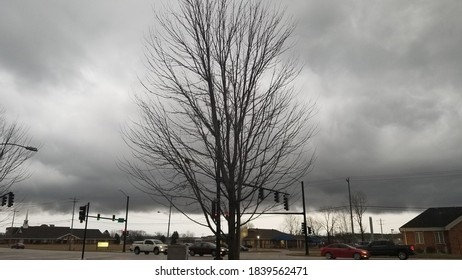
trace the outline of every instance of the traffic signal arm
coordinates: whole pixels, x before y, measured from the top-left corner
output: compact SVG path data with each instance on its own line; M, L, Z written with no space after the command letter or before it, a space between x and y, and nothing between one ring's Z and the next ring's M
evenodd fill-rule
M125 222L125 219L123 218L116 218L114 214L112 217L103 217L99 214L96 216L89 215L86 217L91 218L96 218L97 220L104 219L113 221L117 221L117 222L121 223Z

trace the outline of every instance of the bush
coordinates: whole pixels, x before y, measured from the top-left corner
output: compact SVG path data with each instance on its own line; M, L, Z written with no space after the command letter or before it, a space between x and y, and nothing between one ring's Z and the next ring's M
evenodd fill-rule
M431 246L429 247L427 247L425 251L427 253L432 254L436 253L436 248Z

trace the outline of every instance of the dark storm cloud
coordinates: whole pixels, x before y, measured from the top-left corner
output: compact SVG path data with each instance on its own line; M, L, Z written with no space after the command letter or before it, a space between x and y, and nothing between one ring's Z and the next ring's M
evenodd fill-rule
M352 191L364 191L373 205L412 206L418 207L459 205L457 185L462 183L461 173L447 175L444 171L462 169L461 162L462 154L458 144L462 139L460 129L462 118L462 99L460 78L462 62L458 49L462 44L462 21L457 15L462 11L462 4L457 1L325 1L299 1L296 13L300 19L298 34L303 40L306 63L319 85L310 89L318 97L320 132L316 140L318 159L314 170L307 180L324 183L313 184L314 192L319 194L319 199L313 202L318 206L329 204L337 205L345 203L346 178L352 176ZM424 171L441 172L438 176L422 178L386 180L398 175L417 174ZM353 178L376 173L386 179L369 182L355 182ZM333 182L330 178L344 178Z
M129 184L126 175L117 168L116 163L126 150L120 135L120 129L133 107L129 96L140 73L141 49L142 36L149 26L152 15L152 1L135 1L128 4L123 1L85 1L73 2L51 1L3 1L0 5L0 67L1 101L11 121L16 119L27 126L30 134L39 149L39 153L33 158L29 169L32 174L31 178L17 185L18 199L25 201L29 207L36 206L55 212L69 212L69 199L75 197L84 203L91 200L96 208L104 209L118 209L124 207L124 198L119 189L133 196L134 190ZM139 209L137 205L149 205L150 201L140 199L143 203L132 205L133 210Z
M310 208L347 205L347 177L351 177L351 190L365 192L372 206L419 207L460 205L462 174L450 170L462 170L462 129L462 57L459 50L462 43L462 1L278 1L287 7L287 14L298 21L296 55L305 61L305 68L300 77L301 93L317 100L319 132L314 139L317 157L313 172L304 179ZM159 207L154 201L130 185L126 174L117 169L116 162L128 153L120 135L120 127L137 118L131 97L134 92L139 92L137 78L144 75L142 46L143 36L153 24L153 7L160 6L160 1L1 1L0 6L0 90L2 104L10 115L30 127L30 133L41 149L30 163L31 177L16 187L26 202L51 211L68 212L71 206L70 199L75 197L82 203L91 202L95 211L107 212L124 209L125 203L121 190L131 195L133 209L140 211Z

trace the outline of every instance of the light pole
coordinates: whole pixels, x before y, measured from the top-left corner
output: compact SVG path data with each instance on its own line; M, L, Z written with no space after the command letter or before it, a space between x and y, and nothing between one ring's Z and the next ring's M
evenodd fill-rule
M38 148L31 146L26 146L14 143L0 143L0 146L4 146L8 145L11 146L15 146L23 148L30 151L37 152L38 152ZM4 153L4 152L3 148L0 153L0 158L2 158Z
M122 252L126 252L126 246L127 228L128 218L129 200L129 196L122 191L122 190L118 190L126 196L126 214L125 221L124 234L123 247Z
M170 200L169 215L168 222L167 237L167 244L170 244L170 229L171 219L172 207L172 203Z
M166 243L169 244L170 244L169 242L170 230L171 220L172 206L172 202L170 201L169 211L168 222L167 234L166 239ZM161 211L157 211L157 213L161 213Z

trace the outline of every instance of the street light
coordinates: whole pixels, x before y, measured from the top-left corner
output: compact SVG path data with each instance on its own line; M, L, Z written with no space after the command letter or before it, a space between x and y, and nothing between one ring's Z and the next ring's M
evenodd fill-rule
M125 195L127 200L126 201L126 215L125 219L124 236L123 247L122 252L126 252L126 247L127 229L128 217L129 201L129 197L126 193L119 189L119 191Z
M31 146L26 146L14 143L0 143L0 146L4 146L8 145L11 146L15 146L23 148L30 151L37 152L38 152L38 148ZM2 151L0 153L0 158L3 157L4 152L3 148Z
M172 206L172 202L170 199L169 213L168 224L167 235L166 240L167 244L171 244L169 242L170 230L171 220ZM160 213L162 212L158 211L156 212Z

